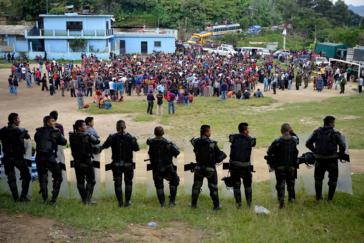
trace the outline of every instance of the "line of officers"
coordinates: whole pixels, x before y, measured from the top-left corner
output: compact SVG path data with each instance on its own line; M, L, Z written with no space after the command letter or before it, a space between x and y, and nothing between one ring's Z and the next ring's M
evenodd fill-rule
M109 136L103 144L94 136L86 132L86 124L84 120L77 120L74 125L74 131L69 134L69 140L73 159L71 163L75 170L77 182L77 187L83 203L88 204L93 204L92 197L94 187L96 183L93 156L97 147L99 151L111 147L112 153L112 163L105 166L107 170L112 170L114 182L115 193L119 207L127 207L131 205L131 201L135 164L133 160L133 152L139 151L139 146L136 138L127 132L125 121L119 120L116 124L116 133ZM62 181L62 164L57 162L57 145L66 145L67 141L60 130L56 128L55 117L47 116L43 120L44 126L37 129L34 138L36 145L36 162L39 179L40 192L45 203L52 204L56 203ZM322 184L326 170L329 174L329 182L328 201L333 200L338 177L338 160L345 154L346 146L341 134L335 130L335 118L327 115L324 119L324 126L316 129L306 143L306 147L314 153L316 200L322 200ZM9 185L14 200L23 202L30 201L27 197L29 185L31 178L27 164L24 158L24 139L30 139L29 135L25 129L19 127L20 123L19 114L11 113L8 118L8 125L0 130L0 138L3 148L3 162ZM191 170L194 174L194 180L192 188L191 207L196 208L204 177L207 179L214 210L220 210L220 204L218 190L218 178L216 168L227 156L210 137L211 129L209 125L202 125L200 129L200 137L191 139L196 159L196 163L185 164L185 170ZM276 179L276 188L280 208L284 208L285 188L287 184L288 202L294 202L296 197L294 187L297 176L298 162L298 152L297 147L299 140L289 124L282 124L281 129L281 136L273 141L267 152L267 159L270 169L275 171ZM252 149L256 144L256 138L249 136L249 128L247 123L241 123L238 127L239 134L229 135L231 146L229 163L223 166L229 170L230 176L223 179L226 185L232 187L237 208L242 207L241 184L243 182L247 206L250 207L252 200L252 173L254 169L251 162L251 155ZM169 181L170 194L169 199L169 206L175 206L178 185L180 181L173 158L178 156L180 152L176 145L164 138L164 129L159 126L154 129L155 137L147 140L149 158L150 162L148 169L152 171L158 199L161 206L166 207L166 202L163 180ZM47 187L48 181L48 170L53 176L53 189L49 200ZM20 197L16 182L15 168L19 169L22 182ZM125 190L123 196L122 185L123 180L125 184Z

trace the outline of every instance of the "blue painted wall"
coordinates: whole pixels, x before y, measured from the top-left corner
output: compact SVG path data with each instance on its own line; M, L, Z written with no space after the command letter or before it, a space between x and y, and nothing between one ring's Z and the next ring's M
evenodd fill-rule
M111 19L108 17L83 16L76 17L68 16L64 16L50 17L44 16L43 19L44 29L47 30L66 30L66 22L71 21L79 21L83 22L83 30L105 30L106 28L106 21L110 22L109 23L109 28L111 28L111 24L110 23Z
M128 37L127 36L123 37L116 36L113 38L114 44L113 43L114 48L114 52L118 54L120 50L120 40L125 40L125 45L126 53L131 53L129 54L137 53L141 53L141 42L146 41L148 44L148 52L149 54L154 52L155 51L168 53L172 53L175 52L175 38L173 37L148 37L150 36L142 37L143 36L137 37L132 37L134 36ZM161 42L161 46L159 47L155 47L155 41L159 41Z

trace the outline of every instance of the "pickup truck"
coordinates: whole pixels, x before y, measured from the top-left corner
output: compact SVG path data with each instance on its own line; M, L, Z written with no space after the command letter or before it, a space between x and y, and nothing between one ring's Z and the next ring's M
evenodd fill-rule
M203 52L204 51L210 54L217 54L221 56L226 56L230 57L237 54L237 52L233 49L226 46L221 46L216 49L208 48L203 48Z

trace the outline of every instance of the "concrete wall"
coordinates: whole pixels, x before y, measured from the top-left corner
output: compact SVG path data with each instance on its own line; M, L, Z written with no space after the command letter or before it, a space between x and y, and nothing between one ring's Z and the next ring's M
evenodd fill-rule
M50 40L46 39L48 40L44 40L44 43L45 51L47 51L47 53L54 52L68 52L68 41L66 40Z
M27 52L28 50L28 44L27 40L24 39L19 37L13 36L8 36L6 37L5 38L5 42L7 42L9 46L11 46L14 50L16 52Z
M113 43L114 48L114 52L118 54L120 53L120 40L125 40L125 45L126 53L130 54L137 53L141 53L141 42L145 40L148 44L148 54L155 52L155 51L160 52L171 53L175 52L175 38L171 37L120 37L116 36L113 38L114 44ZM154 44L155 41L160 41L161 43L161 47L155 47Z
M45 30L66 30L66 22L71 21L79 21L83 22L83 30L105 30L106 28L106 21L110 22L109 23L109 28L111 28L110 19L111 18L105 17L89 17L85 16L81 17L61 16L57 17L44 17L43 21Z
M88 40L89 49L87 49L91 52L109 52L110 41L108 40Z
M68 52L70 53L62 52L47 52L47 55L48 59L55 59L76 60L80 60L81 58L81 52ZM85 54L89 56L89 55L93 54L99 58L105 60L105 59L109 59L109 53L90 53L86 52ZM44 56L44 52L29 52L28 54L28 58L31 59L35 59L36 56Z

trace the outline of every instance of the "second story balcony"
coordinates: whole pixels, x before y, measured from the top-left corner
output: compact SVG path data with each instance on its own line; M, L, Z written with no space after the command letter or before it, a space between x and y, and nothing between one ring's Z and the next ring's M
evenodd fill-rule
M30 30L25 32L25 37L27 38L36 39L40 38L45 39L49 39L64 38L71 39L78 38L76 39L83 38L87 39L89 38L102 39L111 38L113 35L113 31L112 29L100 30L84 30L76 31L66 30L62 30L52 29L54 30L46 29L42 29L34 28Z

